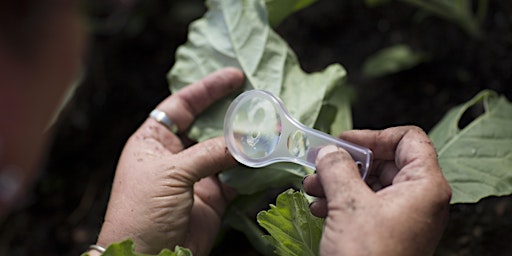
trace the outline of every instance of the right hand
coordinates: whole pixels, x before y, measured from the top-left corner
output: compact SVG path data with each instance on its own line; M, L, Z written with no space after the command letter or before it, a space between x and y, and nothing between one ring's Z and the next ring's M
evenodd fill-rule
M435 150L427 135L418 127L407 126L387 129L380 131L351 131L343 133L340 138L370 148L374 153L373 167L367 181L370 187L361 179L355 163L345 150L332 146L327 146L320 151L316 161L317 173L306 177L304 181L304 189L308 194L318 197L309 207L314 216L326 217L325 227L320 246L320 255L429 255L433 254L447 222L451 190L439 167Z

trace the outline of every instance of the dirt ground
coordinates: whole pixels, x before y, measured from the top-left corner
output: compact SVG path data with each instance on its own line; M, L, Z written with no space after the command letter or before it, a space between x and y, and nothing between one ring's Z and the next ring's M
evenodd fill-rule
M84 80L55 127L56 135L47 153L47 160L42 166L41 178L21 209L13 213L3 225L0 234L0 255L78 255L94 242L101 226L117 160L124 143L156 104L169 94L165 74L173 66L175 49L185 41L189 22L202 15L205 9L201 0L151 1L111 1L91 1L91 41ZM285 20L278 30L296 52L304 69L308 71L320 70L331 63L341 63L348 71L348 81L358 94L353 106L354 127L375 129L404 124L415 124L429 131L451 107L466 101L483 89L492 89L512 99L512 2L503 0L490 1L489 10L482 28L483 36L480 40L468 36L452 23L432 16L418 14L417 9L398 2L371 9L364 6L363 1L320 0L312 6L297 13ZM437 255L512 255L512 197L487 198L476 204L452 205L449 224L437 251ZM433 56L431 60L406 71L376 79L369 79L363 76L361 68L364 59L381 48L402 42ZM212 254L217 255L257 255L244 237L234 230L228 230L225 237Z

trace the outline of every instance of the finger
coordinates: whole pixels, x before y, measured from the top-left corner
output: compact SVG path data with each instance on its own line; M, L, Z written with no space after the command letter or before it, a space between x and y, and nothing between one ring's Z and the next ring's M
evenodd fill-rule
M197 205L206 206L214 210L219 218L221 218L223 214L225 209L230 201L236 196L236 191L232 188L230 188L220 181L217 176L213 175L202 179L194 184L194 192L196 197L195 204Z
M169 96L159 104L156 108L164 112L171 121L178 126L178 131L182 131L186 130L196 117L200 113L213 103L237 89L242 83L244 79L243 73L237 69L233 68L227 68L217 71ZM146 136L151 136L163 145L165 148L173 153L179 152L183 149L183 145L176 135L172 133L164 126L151 118L148 118L145 123L141 126L142 133Z
M422 167L420 168L413 168L416 179L424 175L428 175L439 172L436 153L434 148L430 140L423 130L414 126L404 126L402 127L389 128L381 131L362 131L364 130L344 132L339 137L346 140L360 145L368 147L373 150L375 159L378 160L390 160L395 162L397 170L401 170L398 174L401 176L405 175L409 178L413 178L408 174L414 174L401 169L407 165L412 165ZM423 172L416 172L421 169Z
M321 218L325 218L327 215L328 211L327 204L327 200L324 198L316 198L309 206L311 213L315 216Z
M236 160L232 157L227 148L223 137L211 139L197 144L183 151L176 155L180 160L180 169L185 173L181 173L182 177L185 178L184 182L191 185L203 178L210 176L219 172L233 167L237 165Z
M398 144L410 127L403 126L405 127L398 127L375 131L371 130L353 130L344 132L339 136L340 138L357 144L369 148L373 151L375 160L394 160L395 154L396 149Z
M367 178L367 183L370 184L370 178L374 179L375 183L379 183L381 187L385 187L391 185L393 180L397 174L398 173L398 169L396 166L395 162L391 160L375 160L372 165L371 176Z
M325 195L329 203L334 202L333 206L334 206L340 209L351 208L353 203L356 201L365 201L358 199L363 199L371 191L366 184L361 178L357 166L348 152L340 148L331 145L322 148L318 154L316 162L317 172L320 178Z
M303 183L304 191L308 194L312 196L319 197L325 197L322 185L319 177L318 174L312 174L307 176L303 179Z
M173 94L159 104L156 108L165 112L172 121L178 126L178 130L181 131L185 130L194 121L195 117L213 103L231 93L241 85L244 79L243 73L239 70L234 68L226 68L215 72L196 82L184 88Z

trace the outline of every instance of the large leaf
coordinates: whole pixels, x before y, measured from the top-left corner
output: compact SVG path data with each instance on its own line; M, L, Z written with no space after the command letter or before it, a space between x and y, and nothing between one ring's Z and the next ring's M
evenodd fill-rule
M333 121L346 120L343 124L325 123L324 127L347 127L352 125L344 115L350 115L349 101L345 99L343 86L346 72L339 64L330 65L324 71L308 74L302 70L296 56L284 40L270 28L264 2L260 0L207 0L208 10L205 16L190 25L188 42L179 48L176 55L176 63L168 74L171 89L173 92L223 67L232 66L240 68L247 78L242 90L263 89L271 92L281 98L291 115L307 126L312 127L316 122L321 109L325 102L337 102L329 106L335 109L322 117ZM306 174L300 166L294 165L281 166L257 170L240 167L223 173L220 178L229 185L238 189L242 193L250 193L273 186L294 182ZM223 135L223 121L226 110L235 95L215 104L199 117L190 129L189 136L199 141ZM326 100L326 95L331 95L333 91L337 97Z
M274 246L278 255L295 255L299 256L310 255L318 255L320 240L322 233L324 220L316 217L311 214L308 201L301 192L293 192L293 190L287 190L278 196L276 206L270 205L270 210L260 212L257 217L258 223L268 231L271 236L267 236Z
M337 86L342 86L345 70L338 64L331 65L323 71L311 74L307 74L301 69L296 56L284 40L271 29L268 23L264 2L260 0L208 0L207 4L209 8L205 16L190 25L188 42L179 48L176 55L176 62L168 75L170 86L173 92L200 79L210 73L223 67L232 66L240 68L246 76L246 81L242 90L259 89L267 90L280 97L292 115L304 124L311 127L315 122L320 111L325 95ZM213 106L196 121L190 131L189 136L200 141L213 137L222 135L223 121L225 111L234 96Z
M512 194L512 105L506 98L491 91L483 91L468 102L452 109L430 133L431 138L438 151L440 165L453 190L452 203L469 203L476 202L482 198L493 195L498 196ZM481 102L485 112L461 130L459 127L460 119L467 110Z

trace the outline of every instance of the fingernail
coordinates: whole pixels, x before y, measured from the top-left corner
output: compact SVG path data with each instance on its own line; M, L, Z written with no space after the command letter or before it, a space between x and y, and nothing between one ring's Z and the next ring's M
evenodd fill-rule
M323 159L322 158L326 155L338 151L338 147L337 147L333 145L329 145L327 146L322 148L319 152L317 156L317 160Z

